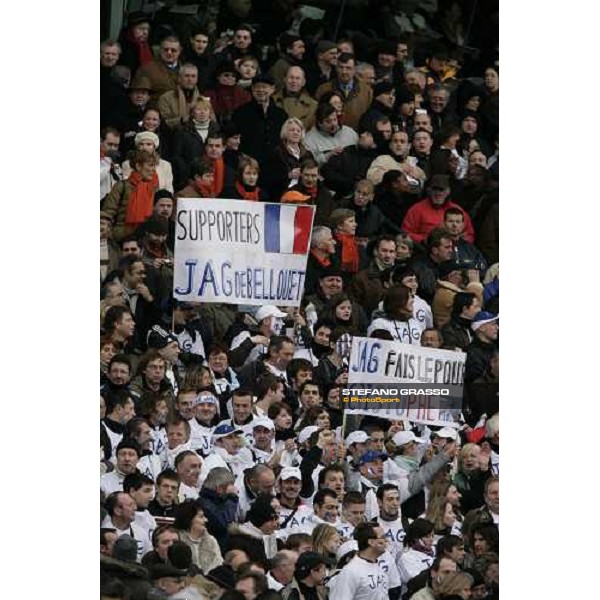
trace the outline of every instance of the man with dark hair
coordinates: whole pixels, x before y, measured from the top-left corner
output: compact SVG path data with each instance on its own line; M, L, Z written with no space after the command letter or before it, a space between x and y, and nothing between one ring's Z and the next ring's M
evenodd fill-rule
M380 599L399 598L399 589L390 588L390 583L398 583L394 580L390 581L390 572L380 564L380 559L387 552L388 543L382 529L373 523L361 523L355 528L354 536L358 545L358 553L341 571L332 583L329 600L347 600L351 598L355 600Z
M132 312L128 306L111 306L107 311L104 320L103 326L104 332L108 339L118 348L122 350L129 347L134 336L136 323L133 317Z
M336 110L330 103L322 103L318 105L315 116L316 124L307 134L304 141L306 148L311 151L319 166L323 166L330 157L341 154L346 147L355 146L358 142L359 137L355 130L346 125L340 125Z
M237 579L235 585L235 590L243 595L246 600L255 600L260 595L265 593L268 589L268 583L266 575L262 573L251 571L240 575Z
M473 340L473 334L471 330L471 326L473 319L480 310L481 306L481 301L476 294L467 292L459 292L454 295L450 319L441 329L445 347L458 348L464 351Z
M147 532L148 537L151 537L153 530L156 529L156 521L148 509L151 500L154 494L154 480L139 472L135 472L127 475L123 481L123 491L127 493L132 497L136 504L135 520L134 521L139 527Z
M379 150L379 145L377 131L377 122L372 129L358 127L359 138L357 144L346 147L341 153L332 155L322 167L322 174L328 187L329 187L341 197L346 197L352 194L357 183L366 178L369 167L378 154ZM391 125L388 118L388 123L391 131Z
M100 422L105 430L111 445L110 449L109 456L115 452L118 445L122 440L125 426L127 422L135 416L135 406L129 390L125 388L104 391L103 395L106 405L106 409L105 418ZM112 364L118 365L123 363L111 363ZM115 366L114 373L117 370Z
M417 275L419 283L419 288L420 296L430 305L435 294L436 284L439 274L439 267L440 263L450 260L453 254L453 243L450 235L444 228L437 228L430 233L427 239L426 254L421 256L417 256L412 259L409 264Z
M391 268L394 266L396 257L396 244L395 237L391 235L380 235L375 241L372 246L372 260L367 268L360 271L354 275L348 287L348 294L361 305L369 316L377 308L384 293L384 289L382 279L382 272Z
M240 370L240 376L242 383L249 386L253 384L259 375L270 373L287 385L287 375L286 370L287 366L293 357L294 347L294 343L292 339L286 336L277 335L271 337L266 354L247 364Z
M434 600L437 598L440 585L447 575L458 572L457 562L453 558L445 553L438 553L430 568L424 570L407 582L407 596L412 600ZM463 546L463 555L464 553L464 544ZM458 539L462 543L462 540Z
M452 207L445 210L443 225L452 237L454 244L454 258L459 262L470 268L477 269L483 278L487 269L487 264L481 252L471 243L465 240L465 219L464 214L461 208Z
M108 496L105 505L108 514L101 526L108 528L114 528L119 536L127 534L134 538L137 544L137 559L138 563L144 555L151 550L151 544L147 532L135 523L135 511L136 507L135 502L129 494L121 491L116 491Z
M355 491L349 491L344 496L342 503L342 517L337 528L339 534L343 540L348 540L353 539L353 534L357 526L365 521L366 502L363 494Z
M280 35L278 40L281 56L270 69L269 73L273 78L277 87L280 88L284 82L284 78L291 68L295 67L300 68L304 65L305 44L301 37L296 35L285 32Z
M163 517L174 518L177 506L176 501L178 494L180 482L177 473L171 469L166 469L159 474L156 483L156 492L155 497L148 503L148 509L151 515L155 517Z
M281 197L281 203L294 202L301 202L296 198L302 198L302 202L316 207L315 215L313 225L325 225L329 223L331 213L335 207L333 195L329 189L325 185L320 182L318 162L311 158L305 158L300 165L300 177L297 184L290 187Z
M172 253L174 248L175 222L173 218L174 206L175 201L173 193L166 189L159 189L154 195L153 217L164 221L167 225L167 236L166 245ZM137 227L134 236L142 241L146 232L148 220Z
M326 563L323 556L314 552L311 551L300 554L297 560L294 571L294 576L290 583L280 591L283 600L325 600L327 597L327 589L323 586L326 573Z
M451 191L450 182L448 175L434 174L428 182L428 196L411 207L404 218L402 225L402 229L411 236L414 242L422 243L435 228L442 226L446 209L455 208L463 212L465 223L464 239L472 243L474 239L474 230L469 216L456 204L449 199Z
M393 483L385 483L377 488L376 496L379 509L379 514L376 521L383 530L385 536L389 542L389 551L396 562L398 560L403 550L403 544L405 533L400 514L400 496L398 486Z
M371 88L359 79L356 75L356 60L353 54L345 53L341 53L337 58L335 81L322 84L316 91L315 96L319 101L325 93L335 90L341 92L345 99L343 115L344 121L350 128L356 128L362 115L366 112L370 105L373 97L373 92Z

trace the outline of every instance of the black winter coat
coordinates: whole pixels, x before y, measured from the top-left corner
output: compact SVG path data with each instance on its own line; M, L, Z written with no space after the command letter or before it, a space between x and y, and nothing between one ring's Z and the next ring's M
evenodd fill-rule
M256 159L261 166L266 164L270 149L280 144L280 135L282 126L288 118L287 113L282 109L276 106L271 99L266 114L254 99L234 110L232 119L241 135L240 151ZM258 185L263 185L261 180Z
M366 178L367 172L372 162L378 155L376 149L368 150L361 149L360 147L350 146L339 155L332 156L322 167L321 172L328 186L334 191L341 196L346 196L353 193L355 184L359 181Z

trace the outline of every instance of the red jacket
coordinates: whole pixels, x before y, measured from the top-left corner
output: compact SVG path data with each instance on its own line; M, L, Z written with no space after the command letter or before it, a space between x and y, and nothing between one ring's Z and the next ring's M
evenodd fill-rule
M434 228L443 226L444 216L445 211L450 208L457 208L463 212L465 225L463 238L470 243L474 243L474 231L472 223L468 214L458 205L448 200L441 206L433 206L429 198L425 199L412 206L408 211L402 223L402 228L415 242L420 243L425 240Z

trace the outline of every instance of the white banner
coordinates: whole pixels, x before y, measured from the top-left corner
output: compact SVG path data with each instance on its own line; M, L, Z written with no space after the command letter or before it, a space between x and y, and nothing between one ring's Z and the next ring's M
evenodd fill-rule
M446 385L451 386L454 391L458 390L461 398L464 379L464 370L466 355L462 352L436 349L370 338L353 337L347 388L377 384L391 387L395 384L408 384L412 383ZM440 408L440 396L420 396L411 401L406 408L369 408L347 409L349 414L363 414L395 420L408 420L416 423L459 427L454 420L459 410Z
M256 305L299 306L303 293L314 211L314 207L235 200L180 198L177 202L174 281L173 296L180 301Z

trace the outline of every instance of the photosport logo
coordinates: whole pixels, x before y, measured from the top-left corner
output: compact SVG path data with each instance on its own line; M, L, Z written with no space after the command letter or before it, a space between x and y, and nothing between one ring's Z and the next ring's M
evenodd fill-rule
M387 383L349 384L340 388L340 396L344 410L362 410L401 409L405 410L418 409L460 410L462 406L462 386L450 384L409 383L391 385Z

